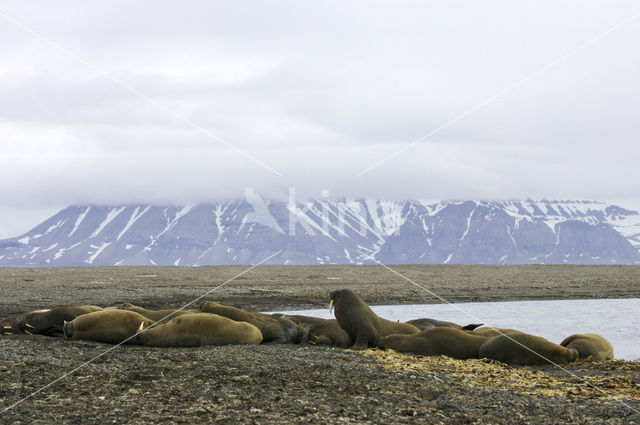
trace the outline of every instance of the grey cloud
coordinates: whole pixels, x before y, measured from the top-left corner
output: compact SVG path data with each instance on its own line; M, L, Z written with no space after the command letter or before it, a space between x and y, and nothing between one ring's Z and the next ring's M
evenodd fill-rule
M241 195L248 186L264 196L284 196L291 185L303 196L317 196L323 188L338 196L402 198L484 198L548 197L607 199L636 197L636 168L640 155L638 110L640 95L639 21L632 22L360 178L354 175L636 13L635 3L563 2L525 4L510 2L374 2L366 3L325 2L312 5L296 2L216 4L196 1L147 3L109 2L91 4L34 2L4 4L2 11L181 115L285 174L282 179L72 58L6 21L0 27L2 62L0 66L0 207L46 208L69 203L194 202Z

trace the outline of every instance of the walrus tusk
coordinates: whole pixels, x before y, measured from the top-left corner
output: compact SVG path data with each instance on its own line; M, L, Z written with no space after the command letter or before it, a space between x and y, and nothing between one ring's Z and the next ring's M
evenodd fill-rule
M32 329L36 329L35 327L27 323L25 323L24 326Z
M333 306L334 302L332 298L330 301L329 311L331 315L333 308Z
M141 322L139 328L138 327L138 332L142 332L142 331L144 327L144 322Z
M5 324L4 329L12 329L12 326L10 325L6 325Z
M26 329L24 329L24 332L29 335L34 335Z

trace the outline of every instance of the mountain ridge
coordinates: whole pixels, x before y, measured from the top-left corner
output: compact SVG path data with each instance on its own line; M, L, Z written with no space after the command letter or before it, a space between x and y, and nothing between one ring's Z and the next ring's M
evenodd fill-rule
M71 266L156 265L194 266L257 263L282 250L268 264L373 264L377 262L394 264L640 264L640 213L609 203L594 201L517 200L511 201L388 201L376 199L325 199L291 203L263 199L253 194L242 200L209 203L186 206L135 205L80 205L67 207L22 235L0 241L0 266L20 267Z

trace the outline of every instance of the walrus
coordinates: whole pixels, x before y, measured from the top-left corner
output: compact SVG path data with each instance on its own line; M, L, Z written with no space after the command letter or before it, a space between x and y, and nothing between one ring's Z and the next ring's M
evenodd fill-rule
M349 336L349 334L341 327L336 319L319 319L322 321L310 325L309 338L309 342L314 344L334 346L344 348L350 347L353 343Z
M564 339L560 344L560 345L569 349L575 349L578 353L578 359L587 359L590 355L593 361L601 361L613 359L613 346L608 340L601 336L596 334L574 334Z
M75 340L88 340L116 344L123 342L137 333L141 325L145 328L151 325L155 322L133 311L113 309L93 312L79 316L71 321L64 324L64 335Z
M289 342L288 336L280 322L272 316L260 313L250 312L237 308L220 304L215 302L206 301L200 307L200 312L213 313L240 322L247 322L257 327L261 332L263 337L262 342L285 343Z
M61 306L50 309L34 310L18 316L11 324L4 325L4 332L9 333L9 332L33 334L40 334L50 336L62 336L65 321L72 321L78 316L93 312L102 310L99 306L85 305L83 306Z
M479 349L479 357L497 360L504 363L516 365L534 365L547 364L551 362L558 364L576 361L578 357L578 350L566 348L540 337L519 332L514 332L489 338Z
M399 352L419 354L427 356L443 355L458 359L478 358L479 348L490 338L481 336L473 335L467 332L449 327L436 327L411 335L390 335L379 339L378 348L385 349L389 348Z
M290 315L283 313L273 313L272 316L275 317L281 317L285 316L290 319L295 321L300 324L306 325L310 325L323 323L326 319L311 316L297 315Z
M476 335L490 337L498 336L503 334L512 333L523 333L517 330L505 328L500 328L487 326L487 327L478 328L472 331L471 333Z
M483 325L481 324L470 324L463 326L457 324L452 322L444 321L428 318L422 318L418 319L415 319L404 322L412 325L416 327L422 331L430 329L437 327L447 327L462 330L467 330L471 331Z
M138 306L129 303L125 303L118 307L119 309L137 312L138 313L155 322L165 322L175 317L188 313L193 313L186 310L173 310L169 309L157 310L151 310Z
M275 317L276 320L282 328L285 334L286 342L297 344L305 343L309 340L310 325L302 324L296 320L284 315L280 317Z
M348 334L353 344L352 349L365 349L369 346L377 347L378 339L385 336L395 334L414 334L420 332L418 328L410 324L395 322L378 317L369 307L365 302L352 291L347 289L330 292L330 312L335 304L335 316L339 324Z
M166 322L144 330L144 324L140 324L139 332L134 338L134 343L145 346L166 347L191 347L209 345L216 346L234 344L261 344L263 337L259 329L255 326L246 322L239 322L216 314L193 312L178 316Z

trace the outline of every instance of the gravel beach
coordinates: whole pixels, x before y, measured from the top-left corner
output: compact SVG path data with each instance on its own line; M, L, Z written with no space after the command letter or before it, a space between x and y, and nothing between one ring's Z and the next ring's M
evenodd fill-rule
M553 367L513 367L484 359L460 361L442 357L409 356L382 350L353 351L310 345L273 345L182 348L153 348L124 345L107 352L113 345L29 335L0 336L0 410L19 403L0 415L0 423L292 423L640 423L640 363L621 361L571 363L563 370ZM258 267L236 278L247 267L167 268L156 267L96 268L0 269L0 317L65 304L94 304L106 307L125 300L151 308L178 308L218 286L225 285L203 298L255 310L277 310L327 307L330 290L349 287L370 304L430 303L439 301L425 290L384 268L373 266L333 266L287 267ZM517 266L511 267L457 266L395 266L391 267L419 285L451 301L488 301L538 299L622 298L640 297L640 267Z

